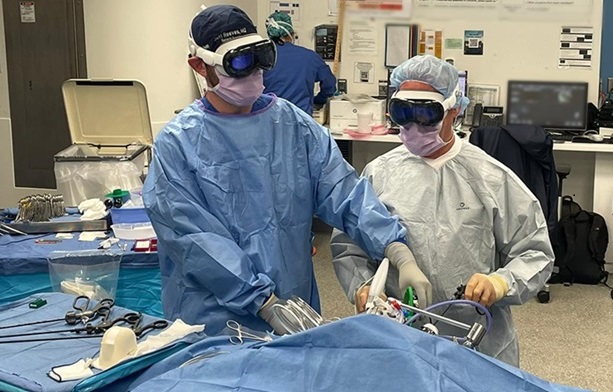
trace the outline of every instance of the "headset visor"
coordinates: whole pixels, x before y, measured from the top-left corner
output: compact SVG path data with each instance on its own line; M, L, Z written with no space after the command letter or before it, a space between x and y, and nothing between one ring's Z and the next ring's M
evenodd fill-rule
M447 110L454 106L456 100L454 95L445 100L443 95L436 92L400 90L395 93L390 101L389 108L389 113L393 122L401 126L411 123L415 123L425 126L434 126L442 121Z
M240 46L229 50L223 56L223 69L230 77L241 78L250 75L254 70L258 68L266 71L272 69L276 62L276 46L272 41L268 40L261 41Z

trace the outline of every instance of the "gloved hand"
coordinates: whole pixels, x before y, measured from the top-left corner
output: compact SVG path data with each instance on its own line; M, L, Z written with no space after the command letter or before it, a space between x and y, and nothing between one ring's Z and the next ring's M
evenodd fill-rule
M477 273L472 276L467 283L464 295L466 299L479 303L485 306L490 306L504 297L508 293L509 289L508 285L503 276L495 273L488 275Z
M424 309L432 304L432 285L417 265L414 257L408 246L400 242L392 242L385 250L385 255L393 266L397 268L399 272L399 288L403 293L409 286L413 287L414 291L417 296L419 308Z
M258 312L258 316L268 323L274 330L275 334L280 335L285 335L290 333L284 326L280 321L273 311L273 305L280 302L273 292L262 306Z

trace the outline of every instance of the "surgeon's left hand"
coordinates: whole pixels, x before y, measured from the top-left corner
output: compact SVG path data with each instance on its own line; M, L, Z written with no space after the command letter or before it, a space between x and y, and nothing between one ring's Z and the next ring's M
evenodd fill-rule
M508 285L503 276L495 273L488 275L477 273L472 276L467 283L464 295L466 299L476 302L488 307L500 300L508 293L509 289Z

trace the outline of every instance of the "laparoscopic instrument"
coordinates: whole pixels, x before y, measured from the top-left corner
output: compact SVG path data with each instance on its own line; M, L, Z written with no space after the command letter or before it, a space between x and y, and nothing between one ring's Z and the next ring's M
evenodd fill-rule
M79 296L74 299L72 306L73 310L68 311L63 318L50 319L10 325L0 326L0 330L5 329L16 328L40 324L51 323L60 321L64 321L69 325L75 325L80 322L85 324L103 314L107 314L114 305L114 301L108 298L100 301L91 309L89 309L90 302L90 298L86 296Z
M389 267L389 263L388 259L384 259L377 270L372 282L366 306L366 313L384 316L395 320L401 323L411 326L422 317L426 317L449 325L467 331L466 337L454 337L444 336L469 348L476 348L488 331L491 325L491 315L488 309L478 303L472 301L456 299L456 300L445 301L432 305L425 309L403 303L399 300L389 297L386 300L380 297L383 293ZM457 305L472 306L479 310L481 314L485 315L487 323L485 327L479 323L468 324L431 312L435 309L446 306L448 307L453 305ZM438 330L435 325L431 323L422 325L421 330L434 335L438 335Z
M138 339L147 332L154 329L163 329L168 326L168 322L164 320L158 320L148 324L140 326L144 315L140 313L130 312L113 319L107 319L108 315L108 309L99 324L93 324L89 323L82 327L68 329L45 331L38 331L25 333L5 335L0 336L0 339L14 338L19 337L26 337L50 334L70 333L74 333L78 334L85 333L85 335L77 336L63 336L47 338L41 338L14 340L0 340L0 344L17 343L43 341L62 340L98 337L112 327L116 325L123 324L130 325Z

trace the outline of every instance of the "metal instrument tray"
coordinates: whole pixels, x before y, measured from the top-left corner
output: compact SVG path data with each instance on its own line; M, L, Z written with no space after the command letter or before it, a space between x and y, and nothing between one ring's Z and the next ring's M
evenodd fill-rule
M45 222L16 222L5 224L5 225L17 230L30 234L56 233L67 232L98 231L105 231L109 230L108 219L98 219L100 220L84 221L67 221Z

